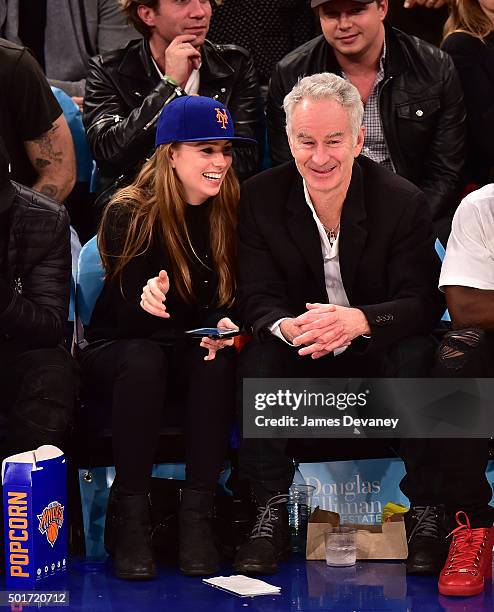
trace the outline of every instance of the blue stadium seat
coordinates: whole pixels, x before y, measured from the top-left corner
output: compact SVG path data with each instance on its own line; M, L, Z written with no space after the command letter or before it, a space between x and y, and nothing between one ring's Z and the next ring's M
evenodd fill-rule
M76 297L77 313L83 325L89 324L94 307L104 285L104 273L100 256L97 245L97 237L95 236L82 247L79 257L77 274Z
M436 252L442 262L444 258L446 252L444 247L438 238L437 240L436 238L435 245ZM446 322L450 322L451 320L448 310L446 309L445 313L443 315L441 320Z
M51 87L52 91L61 107L65 118L70 129L75 149L77 166L77 181L90 183L94 167L94 164L82 120L82 114L79 108L69 95L62 90L56 87Z
M51 87L52 91L61 107L71 133L76 159L76 182L72 191L66 198L65 204L71 218L71 224L76 228L82 243L89 239L95 230L96 224L93 211L94 194L91 189L96 171L96 165L93 159L82 120L82 114L78 106L69 95L59 88Z

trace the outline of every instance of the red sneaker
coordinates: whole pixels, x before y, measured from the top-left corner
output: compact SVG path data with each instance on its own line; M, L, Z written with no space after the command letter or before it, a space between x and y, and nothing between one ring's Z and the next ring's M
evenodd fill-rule
M440 594L451 596L473 596L481 593L486 585L492 581L492 552L494 545L494 527L471 529L469 519L465 512L460 511L455 514L458 525L451 533L453 537L446 562L440 574L438 586ZM461 514L465 517L467 523L462 523L460 519Z

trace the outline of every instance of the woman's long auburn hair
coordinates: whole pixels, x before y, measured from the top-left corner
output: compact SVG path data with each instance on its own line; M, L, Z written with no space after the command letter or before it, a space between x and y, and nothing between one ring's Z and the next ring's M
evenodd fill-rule
M171 165L172 144L159 146L149 160L145 163L132 184L118 191L108 205L103 215L98 233L98 245L107 280L121 280L122 272L131 259L146 252L155 237L164 242L170 256L173 276L178 292L185 301L192 303L195 299L192 286L189 263L193 256L185 220L186 201L183 188ZM236 211L239 198L239 183L233 170L230 166L217 195L213 198L210 214L210 240L212 255L218 277L217 306L223 306L232 304L235 288L235 241ZM117 258L108 252L105 234L116 207L123 213L128 213L129 222L122 252Z
M450 34L457 32L466 33L482 40L483 41L490 33L494 31L494 26L492 22L482 9L479 4L478 0L451 0L448 2L449 10L449 15L443 30L443 40L447 38Z

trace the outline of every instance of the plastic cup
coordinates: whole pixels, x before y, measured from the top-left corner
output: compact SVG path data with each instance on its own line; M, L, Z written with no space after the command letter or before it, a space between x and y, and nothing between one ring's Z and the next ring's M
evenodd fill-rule
M308 520L310 514L312 497L315 487L311 485L301 484L293 484L289 490L289 498L287 506L290 527L292 539L292 551L297 552L305 552Z
M325 541L325 553L327 565L333 567L346 567L355 565L356 561L356 529L345 527L333 527L324 533Z

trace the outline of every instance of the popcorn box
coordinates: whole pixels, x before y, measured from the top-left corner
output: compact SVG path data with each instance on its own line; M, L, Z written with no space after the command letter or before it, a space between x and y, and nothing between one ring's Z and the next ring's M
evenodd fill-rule
M54 446L44 445L33 451L25 452L9 457L3 461L2 470L6 583L9 588L22 589L30 589L51 577L63 574L67 569L67 515L66 460L61 450Z

